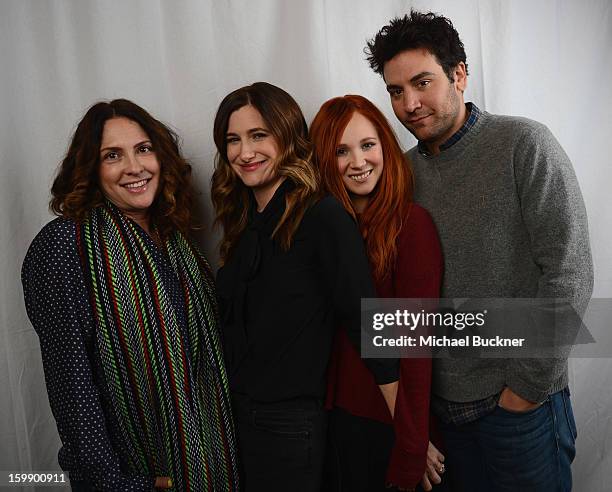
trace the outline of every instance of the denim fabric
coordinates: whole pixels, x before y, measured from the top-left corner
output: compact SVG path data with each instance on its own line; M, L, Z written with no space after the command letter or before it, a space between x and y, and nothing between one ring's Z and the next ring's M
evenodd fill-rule
M453 482L453 491L462 492L569 492L572 488L571 464L575 456L576 427L570 400L569 389L565 389L552 395L540 406L527 412L511 412L498 406L489 414L474 422L465 425L441 424L447 451L446 469Z
M277 491L316 492L320 490L326 442L327 422L327 413L322 406L322 400L306 398L274 403L256 403L246 397L234 395L233 403L244 492L272 492Z

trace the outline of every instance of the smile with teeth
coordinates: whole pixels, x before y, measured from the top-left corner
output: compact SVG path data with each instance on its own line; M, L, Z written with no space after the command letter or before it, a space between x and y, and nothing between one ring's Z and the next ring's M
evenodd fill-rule
M372 169L369 170L364 172L360 174L355 175L351 175L348 177L353 180L359 182L365 181L370 175L372 173Z
M122 186L127 189L131 192L141 192L146 191L146 186L148 182L149 182L151 178L147 178L149 179L144 179L137 182L130 183L123 185Z

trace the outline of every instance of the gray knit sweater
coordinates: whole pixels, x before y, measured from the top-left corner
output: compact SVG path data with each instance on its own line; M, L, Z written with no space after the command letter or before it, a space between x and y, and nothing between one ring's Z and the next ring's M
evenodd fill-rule
M473 127L455 145L435 156L425 157L414 148L406 153L413 165L416 180L415 201L429 211L438 229L443 251L445 267L442 296L448 298L499 298L506 297L571 299L578 309L584 309L592 293L593 275L586 211L578 183L569 158L545 125L524 118L495 115L483 112ZM506 385L525 399L538 402L567 385L567 361L563 359L434 359L433 392L448 400L460 402L475 401L497 393Z

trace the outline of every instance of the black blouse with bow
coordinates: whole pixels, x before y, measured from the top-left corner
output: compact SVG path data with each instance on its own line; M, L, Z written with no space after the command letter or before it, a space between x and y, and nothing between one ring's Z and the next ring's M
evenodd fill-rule
M294 186L289 180L284 180L262 213L258 213L252 199L248 226L230 257L218 272L217 285L220 302L227 366L232 391L262 402L274 402L300 397L324 398L326 383L326 374L335 328L340 324L346 326L351 341L359 348L361 340L360 319L360 298L376 296L362 239L356 224L337 200L330 196L323 198L307 210L294 236L290 249L286 252L270 237L285 208L285 196ZM372 371L378 385L398 380L398 365L395 359L365 359L366 363Z

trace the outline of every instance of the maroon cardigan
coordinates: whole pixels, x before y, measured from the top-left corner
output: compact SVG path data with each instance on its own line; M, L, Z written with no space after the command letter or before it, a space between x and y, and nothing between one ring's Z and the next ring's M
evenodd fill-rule
M430 414L429 409L431 382L431 359L403 358L400 363L400 379L394 419L390 415L388 408L376 383L347 336L345 330L337 330L328 377L327 408L337 406L356 416L368 418L393 425L396 437L387 472L386 481L404 488L415 488L422 478L426 467L426 456L430 434ZM435 225L426 210L414 203L398 237L398 253L393 273L384 281L376 284L378 297L389 298L439 298L443 267L442 253Z

